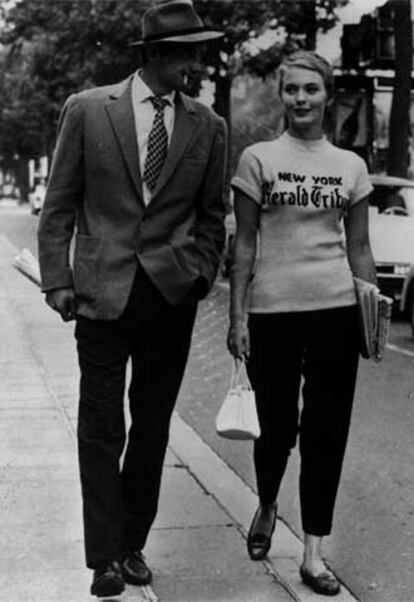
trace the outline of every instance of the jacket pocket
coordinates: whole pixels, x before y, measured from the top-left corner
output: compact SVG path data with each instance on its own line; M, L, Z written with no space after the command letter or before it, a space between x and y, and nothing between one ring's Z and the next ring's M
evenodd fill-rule
M170 241L171 246L173 250L177 262L183 272L189 280L195 280L199 275L198 254L194 239L189 237L188 239L180 241L176 240Z
M75 241L75 245L73 271L74 286L76 295L84 300L92 301L96 298L99 279L100 263L104 242L102 238L93 236L77 235Z

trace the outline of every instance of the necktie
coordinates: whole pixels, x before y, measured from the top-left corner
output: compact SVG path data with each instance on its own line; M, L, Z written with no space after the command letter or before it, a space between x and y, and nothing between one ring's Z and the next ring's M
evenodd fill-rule
M168 148L168 136L164 121L164 109L169 103L169 101L159 96L149 97L155 109L155 116L149 136L148 141L148 149L144 169L144 179L148 188L152 193L155 188L166 157Z

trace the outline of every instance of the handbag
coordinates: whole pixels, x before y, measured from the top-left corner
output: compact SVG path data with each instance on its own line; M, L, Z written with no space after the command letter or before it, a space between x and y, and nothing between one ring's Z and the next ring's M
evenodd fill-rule
M358 304L360 328L361 342L360 352L362 357L376 361L382 361L388 339L391 319L393 300L386 296L381 294L377 286L358 278L354 277L354 284Z
M221 406L216 418L216 430L219 435L225 438L239 440L251 440L257 439L260 435L260 428L257 413L255 395L247 375L245 361L240 361L236 360L233 364L230 387Z

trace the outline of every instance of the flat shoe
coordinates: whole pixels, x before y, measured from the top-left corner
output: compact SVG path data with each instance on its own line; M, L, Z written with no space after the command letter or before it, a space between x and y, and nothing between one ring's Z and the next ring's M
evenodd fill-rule
M302 566L300 568L300 575L304 583L317 594L329 596L334 596L338 594L340 590L340 584L336 577L330 571L324 571L317 575L313 575Z
M265 558L271 546L272 536L274 532L276 523L277 513L277 508L275 505L274 510L273 519L271 529L269 534L259 532L255 532L254 528L260 512L260 506L256 511L247 538L247 547L250 558L256 562Z

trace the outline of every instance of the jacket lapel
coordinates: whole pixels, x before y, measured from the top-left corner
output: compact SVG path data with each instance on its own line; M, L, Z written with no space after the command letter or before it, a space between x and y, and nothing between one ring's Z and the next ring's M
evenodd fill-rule
M132 76L129 79L121 83L117 89L111 93L110 98L107 104L106 108L117 138L120 148L137 193L143 203L142 184L140 170L138 151L138 147L133 109L131 95L131 90Z
M157 184L153 194L152 203L168 181L182 157L183 153L197 128L199 122L199 118L192 105L188 100L179 93L177 93L175 112L174 126L166 160L164 164Z

